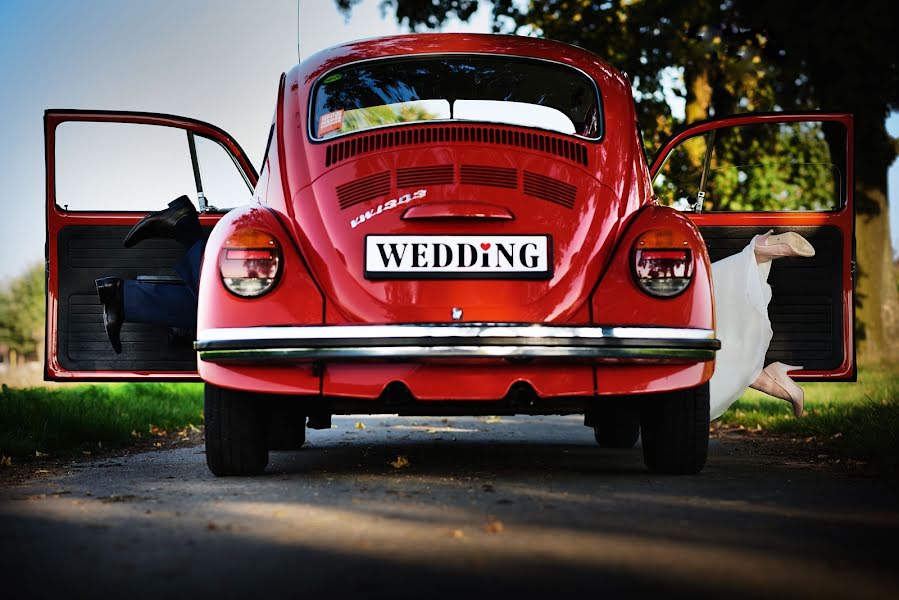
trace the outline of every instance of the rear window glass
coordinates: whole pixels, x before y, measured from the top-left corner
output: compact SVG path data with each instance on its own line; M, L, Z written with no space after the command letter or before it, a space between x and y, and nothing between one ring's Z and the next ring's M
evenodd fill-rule
M579 70L554 62L504 56L441 56L370 61L354 64L331 72L319 79L313 91L310 125L312 138L320 139L391 125L432 121L475 121L534 127L596 140L601 136L601 113L599 95L595 83Z

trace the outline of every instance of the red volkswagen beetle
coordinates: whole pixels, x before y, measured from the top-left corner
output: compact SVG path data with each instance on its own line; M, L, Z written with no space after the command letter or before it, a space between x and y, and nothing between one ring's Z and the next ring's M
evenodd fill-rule
M847 114L743 115L694 125L671 139L650 164L645 156L628 77L598 57L574 46L537 39L497 35L435 34L390 37L349 43L316 54L281 77L269 142L258 174L239 145L226 132L200 121L161 114L62 110L46 111L48 311L46 378L54 380L204 381L207 465L216 476L263 472L270 450L301 447L306 428L328 428L332 414L389 413L406 415L583 414L602 446L633 446L642 427L644 462L655 472L691 473L703 468L708 448L708 382L715 366L716 334L709 262L739 251L753 235L782 226L801 232L819 251L814 259L778 261L772 272L774 338L767 358L805 366L799 380L842 380L855 378L852 327L852 121ZM126 323L121 334L124 350L116 355L107 342L93 280L108 275L181 286L171 267L183 252L169 239L123 248L122 238L140 218L183 193L193 198L209 235L201 274L197 330Z

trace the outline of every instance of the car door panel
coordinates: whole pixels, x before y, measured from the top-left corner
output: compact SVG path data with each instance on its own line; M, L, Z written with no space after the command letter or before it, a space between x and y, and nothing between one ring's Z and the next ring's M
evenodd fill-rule
M245 154L231 137L211 125L189 119L158 114L90 111L48 111L45 116L45 134L47 177L47 239L46 250L47 272L47 332L45 379L53 380L197 380L196 354L192 347L194 332L158 325L125 322L121 331L124 352L116 354L109 343L103 322L103 309L96 294L95 279L108 276L149 281L171 285L183 285L173 268L186 250L173 239L150 239L126 249L122 242L127 233L149 211L69 210L56 201L56 130L60 124L74 121L138 124L168 127L206 136L221 145L233 158L235 166L241 169L248 183L255 184L256 174ZM207 233L221 217L220 213L207 212L200 215L201 224ZM157 211L173 199L158 198ZM85 177L96 176L85 172Z
M827 122L845 126L845 137L839 141L841 148L832 154L839 172L838 199L830 210L747 210L740 212L685 212L702 232L713 263L741 251L753 237L773 229L775 233L794 231L806 238L815 248L816 256L807 258L781 258L773 261L768 281L773 291L768 311L774 334L765 359L765 365L775 361L804 366L803 370L790 374L796 380L856 380L854 332L854 216L852 200L852 119L850 115L822 113L776 114L744 115L701 123L682 132L670 140L652 163L651 174L655 179L669 154L681 143L698 135L706 135L711 130L757 123L776 125L783 123Z

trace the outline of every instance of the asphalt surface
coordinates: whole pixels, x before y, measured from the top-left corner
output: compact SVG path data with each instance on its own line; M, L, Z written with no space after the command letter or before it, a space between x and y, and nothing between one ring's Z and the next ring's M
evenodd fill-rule
M0 580L4 597L123 598L163 597L492 598L644 597L898 598L899 506L897 480L814 468L775 454L757 453L741 443L713 442L709 464L699 476L654 476L644 470L639 450L601 450L577 417L503 417L498 423L482 418L402 418L369 416L335 419L336 429L311 432L302 451L273 453L264 477L215 479L206 469L202 445L74 464L66 470L0 489Z

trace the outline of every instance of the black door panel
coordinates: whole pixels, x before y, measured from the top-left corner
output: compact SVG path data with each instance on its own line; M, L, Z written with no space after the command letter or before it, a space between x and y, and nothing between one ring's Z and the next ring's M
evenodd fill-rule
M828 370L838 368L844 359L843 351L844 333L841 326L842 288L843 273L841 257L843 240L840 230L835 227L790 227L789 231L795 231L807 239L815 248L816 256L807 258L780 258L773 261L768 281L772 288L772 298L768 311L774 334L765 359L766 364L777 361L801 366L809 370ZM747 245L754 235L765 233L769 228L737 226L702 226L701 230L713 262L739 252ZM775 229L776 234L788 229Z
M173 240L146 240L131 248L123 248L122 241L131 227L105 226L79 226L64 228L59 235L59 308L58 317L59 339L59 362L66 369L84 371L151 371L196 372L196 354L184 333L167 327L125 322L121 332L123 352L117 356L109 343L103 323L103 310L96 293L94 280L108 275L128 279L163 277L174 285L183 285L172 267L184 256L185 249Z

